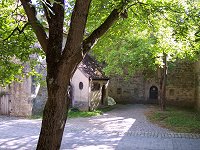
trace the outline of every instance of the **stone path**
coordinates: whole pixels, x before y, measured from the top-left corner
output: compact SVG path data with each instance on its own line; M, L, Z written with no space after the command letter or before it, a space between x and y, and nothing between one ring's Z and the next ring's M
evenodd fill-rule
M117 105L116 108L111 111L104 114L105 115L88 118L83 118L69 119L66 125L65 131L63 137L62 145L61 149L66 150L70 149L83 150L96 150L100 149L121 150L200 150L200 135L196 134L187 134L175 133L171 131L157 126L152 124L148 121L144 115L144 112L149 110L153 106L137 105ZM27 150L35 149L39 133L41 122L41 120L35 120L21 119L13 117L8 117L0 116L0 150L12 149Z

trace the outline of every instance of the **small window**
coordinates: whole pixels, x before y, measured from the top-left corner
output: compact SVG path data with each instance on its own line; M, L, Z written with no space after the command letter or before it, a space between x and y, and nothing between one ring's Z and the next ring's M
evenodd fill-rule
M80 82L79 85L79 89L82 90L83 88L83 82Z
M96 91L100 90L100 84L95 82L92 84L91 91Z
M121 94L122 93L122 89L121 88L117 88L117 94Z
M172 96L174 96L175 92L174 89L170 89L169 91L169 95Z

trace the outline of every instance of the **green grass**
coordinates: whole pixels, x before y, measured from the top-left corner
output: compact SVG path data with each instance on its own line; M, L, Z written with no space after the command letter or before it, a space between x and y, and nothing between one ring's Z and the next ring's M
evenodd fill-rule
M79 111L76 109L78 111L75 111L69 110L68 114L68 118L82 118L96 116L102 115L104 112L112 111L111 110L115 108L113 107L104 107L106 108L101 108L97 110L93 111ZM37 114L39 115L34 115L29 118L31 119L42 119L42 114Z
M163 127L165 127L177 132L186 133L200 133L200 113L197 112L193 110L176 108L174 107L168 107L166 111L159 111L159 109L157 108L152 111L147 113L147 118L152 122L158 124Z
M69 110L68 114L68 118L78 118L82 117L83 118L88 117L101 115L103 113L100 111L99 110L90 112L91 111L77 111L77 112ZM29 118L31 119L42 119L42 114L38 114L40 115L34 115Z
M83 117L81 118L96 116L102 115L105 111L106 112L110 111L115 108L111 107L104 107L106 108L101 108L97 110L91 111L73 111L69 110L68 117L71 118L78 118Z
M88 117L97 116L102 114L102 112L98 110L94 111L90 111L92 112L88 111L79 111L73 112L75 111L69 111L68 116L70 118L78 118L82 117L83 118Z

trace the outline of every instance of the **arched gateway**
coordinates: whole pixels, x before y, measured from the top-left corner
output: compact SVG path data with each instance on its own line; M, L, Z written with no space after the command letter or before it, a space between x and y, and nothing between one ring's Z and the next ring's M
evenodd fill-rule
M149 102L152 103L157 103L158 99L158 88L155 86L151 86L149 92Z

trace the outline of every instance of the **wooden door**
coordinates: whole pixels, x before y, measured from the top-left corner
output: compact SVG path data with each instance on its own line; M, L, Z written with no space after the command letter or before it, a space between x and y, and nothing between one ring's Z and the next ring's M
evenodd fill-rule
M10 111L9 110L10 106L9 105L9 95L2 95L0 98L0 114L3 115L9 115Z

